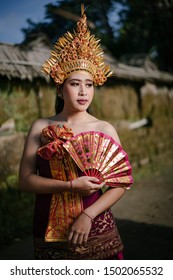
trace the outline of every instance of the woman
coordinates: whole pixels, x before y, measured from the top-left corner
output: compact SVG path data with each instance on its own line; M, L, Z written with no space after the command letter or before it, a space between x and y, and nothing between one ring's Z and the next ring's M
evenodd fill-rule
M20 188L24 191L32 192L36 193L36 197L34 217L34 237L35 255L37 259L117 259L122 258L123 247L110 207L120 199L124 193L126 189L118 187L114 188L109 188L103 193L102 189L105 183L100 183L97 178L83 175L73 161L69 154L63 148L63 144L73 136L82 132L91 131L97 131L102 132L112 137L116 142L120 143L119 138L113 126L106 122L99 120L88 113L88 108L92 101L94 93L94 85L102 85L111 74L109 67L104 63L103 57L97 40L92 36L87 28L86 21L86 16L82 5L82 15L77 25L77 30L74 34L68 33L57 42L50 58L43 66L43 70L53 78L58 89L59 100L61 99L61 108L55 116L47 119L40 119L33 123L27 137L20 167Z

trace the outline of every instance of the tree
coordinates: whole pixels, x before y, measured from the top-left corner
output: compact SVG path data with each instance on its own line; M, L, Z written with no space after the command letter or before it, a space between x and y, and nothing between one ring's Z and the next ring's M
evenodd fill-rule
M160 70L173 71L173 31L172 27L173 17L173 0L156 0L152 1L148 0L109 0L100 2L99 0L87 0L83 2L87 10L87 17L90 24L91 33L93 33L102 40L101 42L116 58L121 59L122 55L130 55L143 53L151 56L157 63ZM46 5L45 17L44 21L37 24L28 19L28 28L23 29L25 36L24 44L26 44L35 38L42 34L46 35L48 42L55 43L58 37L64 34L67 30L72 31L75 27L80 14L80 10L81 0L60 0L55 4L50 4Z
M25 38L23 44L26 44L32 40L37 38L38 34L46 34L48 40L52 42L52 44L63 34L68 30L71 31L75 28L77 19L79 19L80 13L81 0L75 0L77 1L71 0L64 1L60 0L62 1L57 1L57 4L49 4L44 7L46 7L45 20L40 23L35 23L30 20L27 20L29 27L21 30L24 32ZM109 22L108 14L111 9L112 5L112 1L110 0L104 1L100 6L100 1L96 0L96 1L87 0L89 1L83 1L87 10L87 15L88 21L92 23L90 27L95 30L92 32L101 39L103 44L108 47L108 49L113 50L112 44L110 38L114 39L113 29Z
M146 53L151 55L151 57L155 58L158 65L160 69L168 71L173 71L173 31L172 27L173 19L173 0L156 0L152 1L146 0L120 0L118 1L122 8L120 12L120 23L121 27L119 30L119 35L117 39L117 55L121 57L123 49L124 54L142 53Z

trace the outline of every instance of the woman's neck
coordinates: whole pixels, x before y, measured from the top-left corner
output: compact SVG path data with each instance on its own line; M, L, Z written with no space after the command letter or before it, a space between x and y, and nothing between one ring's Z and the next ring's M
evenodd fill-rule
M65 122L70 125L70 124L85 123L92 120L90 119L94 119L92 118L94 117L87 112L85 110L84 112L80 112L66 113L64 109L59 115L58 113L58 119L64 122Z

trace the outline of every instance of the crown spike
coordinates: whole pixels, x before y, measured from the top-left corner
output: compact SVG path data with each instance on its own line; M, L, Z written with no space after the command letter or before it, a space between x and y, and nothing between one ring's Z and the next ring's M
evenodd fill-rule
M84 4L82 2L81 7L81 14L83 17L83 15L85 11Z
M72 34L68 31L61 37L57 41L54 46L53 50L49 59L45 63L42 68L42 71L50 75L54 80L57 85L61 85L64 81L72 72L81 70L89 72L93 78L94 85L102 85L112 73L109 66L105 63L104 58L104 54L102 49L99 43L100 39L95 38L95 36L90 34L90 31L87 27L87 18L85 14L85 10L84 4L81 4L81 16L77 24L76 30Z

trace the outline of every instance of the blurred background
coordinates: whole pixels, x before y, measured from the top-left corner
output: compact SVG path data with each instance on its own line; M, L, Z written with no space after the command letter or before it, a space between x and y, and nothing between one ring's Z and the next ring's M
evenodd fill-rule
M127 152L133 168L134 184L131 189L112 209L118 225L125 247L125 258L130 259L173 259L173 252L173 132L173 0L167 0L122 0L96 1L82 1L85 5L90 31L101 39L101 43L105 53L105 58L115 72L115 76L111 77L102 88L97 87L91 110L96 117L109 121L117 130L124 148ZM15 1L3 1L0 6L0 152L0 259L32 259L32 222L34 195L21 193L18 187L18 169L26 134L32 122L41 117L48 117L54 114L54 105L56 94L55 85L39 70L43 63L49 56L52 46L58 38L66 32L74 29L79 18L81 1L52 1L33 0L27 1L17 0Z

